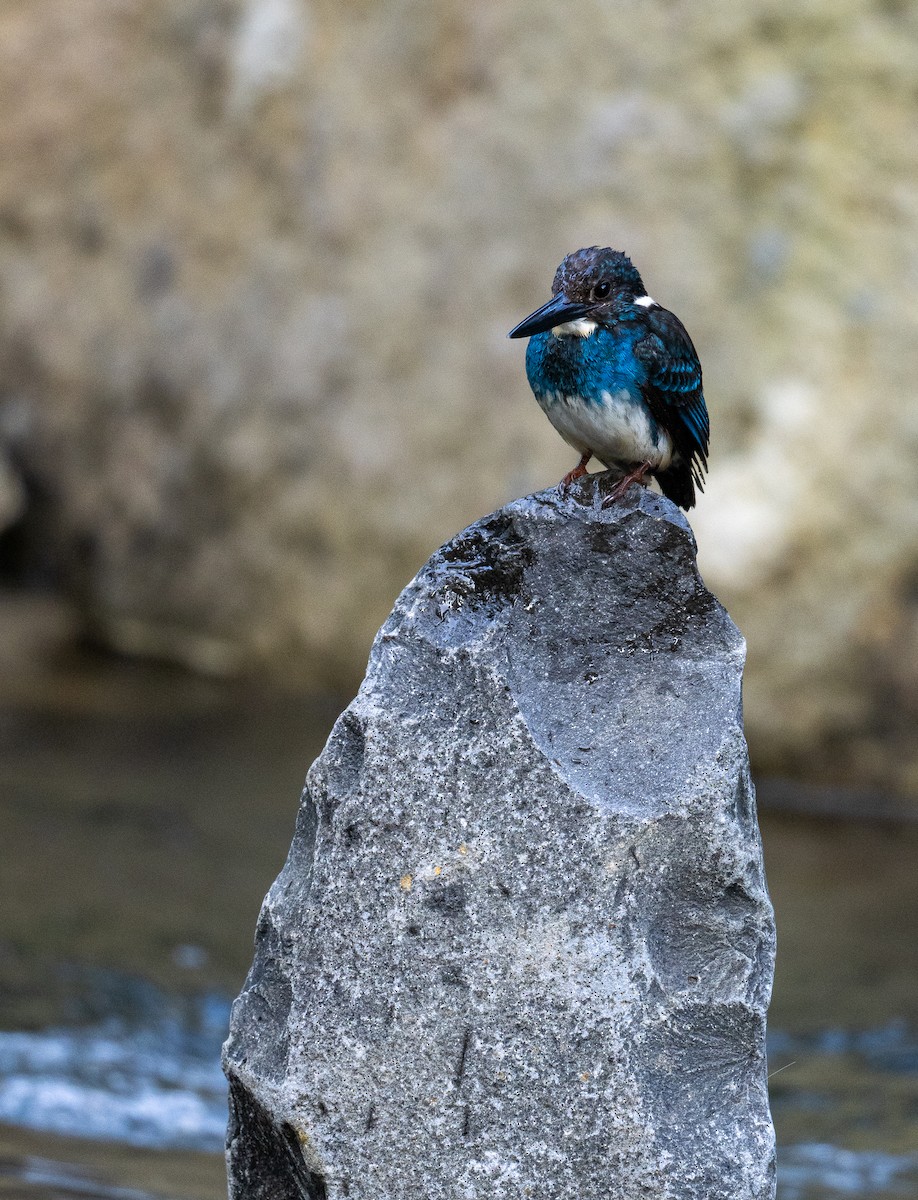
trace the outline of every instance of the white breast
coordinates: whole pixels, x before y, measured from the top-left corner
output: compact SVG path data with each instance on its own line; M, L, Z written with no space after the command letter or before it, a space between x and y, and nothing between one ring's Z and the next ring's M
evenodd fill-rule
M634 404L624 390L616 393L602 392L601 403L587 404L579 397L556 393L538 398L541 407L562 437L581 454L589 450L606 465L650 462L655 467L664 469L671 463L674 449L671 438L660 428L654 436L649 415L643 406Z

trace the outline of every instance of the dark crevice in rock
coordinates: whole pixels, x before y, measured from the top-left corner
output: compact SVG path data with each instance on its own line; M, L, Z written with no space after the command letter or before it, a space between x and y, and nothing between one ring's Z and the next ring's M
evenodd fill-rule
M462 1134L463 1138L467 1139L470 1135L471 1129L471 1105L466 1105L464 1109L463 1117Z
M300 1140L295 1129L287 1123L280 1125L280 1132L287 1150L288 1158L292 1168L294 1181L299 1189L303 1200L327 1200L328 1193L325 1180L322 1175L309 1169L303 1161Z
M461 1086L464 1073L471 1035L471 1028L467 1027L464 1032L456 1065L454 1077L454 1082L457 1089Z
M755 798L752 791L750 775L741 771L738 776L734 809L736 819L742 830L747 831L753 828L756 818Z
M240 1194L248 1200L327 1200L328 1193L326 1182L322 1175L307 1166L303 1159L300 1140L294 1128L285 1122L278 1126L239 1079L230 1075L230 1116L227 1140L227 1152L230 1171Z

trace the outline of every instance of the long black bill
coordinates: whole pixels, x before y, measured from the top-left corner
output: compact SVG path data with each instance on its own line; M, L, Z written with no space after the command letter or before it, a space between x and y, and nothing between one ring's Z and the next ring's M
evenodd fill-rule
M548 302L525 319L512 329L507 336L511 338L529 337L585 315L589 310L589 305L570 301L563 293L559 293Z

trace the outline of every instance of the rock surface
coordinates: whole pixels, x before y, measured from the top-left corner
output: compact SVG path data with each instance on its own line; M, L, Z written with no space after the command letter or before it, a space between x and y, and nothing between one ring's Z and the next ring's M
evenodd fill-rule
M742 637L696 574L693 539L678 509L640 488L603 511L599 476L566 501L550 491L510 504L442 546L403 593L374 643L366 679L309 773L290 854L262 909L253 968L234 1009L224 1063L232 1086L228 1157L232 1200L421 1200L534 1197L569 1200L766 1200L773 1196L773 1133L768 1109L764 1038L775 943L741 718Z

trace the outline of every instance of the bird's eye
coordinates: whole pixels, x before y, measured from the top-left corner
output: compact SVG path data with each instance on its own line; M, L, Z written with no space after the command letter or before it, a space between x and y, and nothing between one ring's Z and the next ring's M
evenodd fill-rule
M606 280L597 283L594 289L594 297L601 300L605 298L609 295L611 284Z

